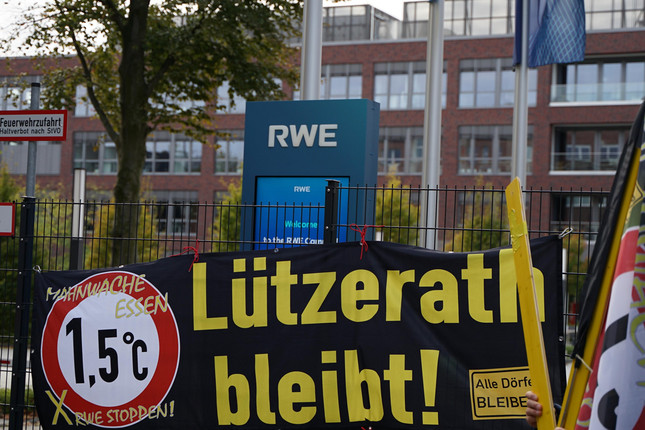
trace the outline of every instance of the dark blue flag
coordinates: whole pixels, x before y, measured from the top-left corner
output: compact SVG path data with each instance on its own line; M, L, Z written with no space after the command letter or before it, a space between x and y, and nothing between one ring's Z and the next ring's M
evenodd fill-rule
M567 63L578 62L584 60L585 44L585 13L583 0L526 0L525 2L518 0L516 4L516 25L514 59L514 64L519 64L521 55L522 9L526 3L529 8L528 29L529 33L528 50L528 67L535 67L556 63Z

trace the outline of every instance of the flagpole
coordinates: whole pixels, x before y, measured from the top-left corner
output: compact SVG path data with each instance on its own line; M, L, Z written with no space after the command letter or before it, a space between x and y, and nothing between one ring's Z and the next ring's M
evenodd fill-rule
M428 34L426 64L426 83L424 129L422 168L422 186L427 186L426 203L421 205L421 219L426 219L426 230L424 246L429 249L436 249L436 232L438 196L438 189L440 182L441 132L442 98L443 52L444 10L444 0L429 1Z
M521 186L526 187L526 178L528 126L528 35L529 27L528 23L529 5L529 0L516 0L522 1L521 32L521 47L520 64L515 67L515 87L513 121L512 152L511 178L519 178Z
M301 74L300 78L301 100L318 100L320 96L321 62L322 56L322 13L323 9L322 0L305 0L303 14L303 39L301 51Z

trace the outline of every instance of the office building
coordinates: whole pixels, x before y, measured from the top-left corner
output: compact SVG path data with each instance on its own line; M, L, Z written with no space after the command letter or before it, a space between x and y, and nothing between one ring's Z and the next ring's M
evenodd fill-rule
M645 0L622 2L586 0L586 55L582 63L544 66L528 71L528 158L526 187L595 190L610 188L621 150L645 92ZM379 182L385 184L388 174L395 172L406 185L421 185L426 83L426 49L428 26L428 1L406 1L399 17L368 5L336 4L324 8L321 99L367 98L380 102ZM515 75L512 61L516 7L514 0L446 0L444 6L444 65L442 99L441 186L460 187L488 184L503 188L510 180ZM217 201L225 194L228 184L241 178L244 142L244 100L235 100L235 106L218 115L217 124L228 136L211 138L207 146L178 133L152 132L148 141L143 187L158 201ZM38 143L38 184L43 187L71 184L74 167L87 168L89 198L109 198L117 166L115 145L108 140L90 105L83 101L83 88L79 88L76 108L69 116L68 141ZM0 110L28 106L28 93L20 90L9 70L0 71L2 104ZM0 157L13 174L25 173L26 143L3 142ZM26 72L30 80L38 80L29 58L13 59L11 73ZM574 204L569 196L557 205L563 213ZM222 87L218 103L228 104L227 87ZM285 87L288 97L299 100L299 92ZM602 204L590 198L581 207Z

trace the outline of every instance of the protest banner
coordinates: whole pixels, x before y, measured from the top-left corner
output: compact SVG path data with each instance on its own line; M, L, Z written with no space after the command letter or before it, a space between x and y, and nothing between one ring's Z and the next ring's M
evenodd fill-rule
M32 366L38 413L44 429L80 427L89 428L183 429L211 427L257 429L280 428L426 428L430 426L443 429L519 428L524 417L525 393L531 386L519 313L513 251L509 248L467 253L447 253L391 243L367 242L364 249L356 242L259 251L178 256L111 269L41 273L37 275L33 325ZM547 237L531 241L535 281L554 398L561 401L564 384L562 317L561 241L556 237Z

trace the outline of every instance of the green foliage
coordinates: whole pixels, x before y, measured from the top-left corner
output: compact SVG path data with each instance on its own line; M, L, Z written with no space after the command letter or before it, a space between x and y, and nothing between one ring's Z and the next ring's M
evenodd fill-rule
M63 270L68 268L69 255L66 251L69 244L66 237L71 228L71 220L58 203L58 193L54 191L45 191L37 189L37 194L43 197L35 205L35 209L33 252L33 265L42 267L48 270ZM0 166L0 202L16 202L15 227L15 237L0 237L0 334L10 336L14 333L16 292L18 287L19 247L21 204L18 200L20 193L19 187L9 174L5 166ZM56 259L51 259L50 255L56 255Z
M447 240L445 247L447 251L464 252L485 250L508 245L508 224L505 205L500 193L495 193L484 190L466 191L461 200L464 204L463 216L457 232L453 234L451 240Z
M9 237L0 237L0 335L12 335L13 331L15 316L15 294L17 282L17 271L15 270L18 266L18 242L15 238ZM19 191L18 187L9 174L8 170L5 165L0 165L0 202L15 202L19 196Z
M8 415L10 412L11 388L0 388L0 412L5 415ZM33 389L25 386L25 393L24 406L35 406L35 398Z
M417 242L419 231L417 227L418 223L419 213L418 206L410 201L410 189L406 190L401 187L401 180L396 176L394 171L390 171L388 177L386 186L377 190L376 202L375 225L384 225L382 240L390 242L414 245L418 243Z
M93 230L92 234L97 240L87 240L85 248L85 269L110 267L112 262L113 240L110 234L116 212L114 204L102 204L95 212L93 218ZM128 209L137 212L135 217L138 221L136 238L136 262L153 261L163 254L163 243L155 239L158 235L158 231L155 214L152 206L146 205L127 205Z
M228 98L238 95L247 100L283 99L281 83L296 84L299 75L291 63L296 51L287 42L296 35L302 12L302 2L298 0L166 0L155 2L147 0L50 0L43 6L35 6L25 17L13 34L28 37L23 46L43 56L45 108L72 108L78 85L86 87L87 97L110 138L115 144L119 161L114 193L115 203L139 202L147 136L156 129L180 131L202 142L215 132L214 114L225 107L220 100L214 105L218 89L228 84ZM118 210L113 229L113 264L133 261L137 252L134 242L122 239L132 236L139 221Z
M283 98L280 81L296 84L299 76L291 61L296 51L286 43L296 35L302 12L302 2L295 0L258 0L241 2L237 0L166 0L155 2L140 0L95 1L91 0L50 0L42 6L33 6L14 29L16 35L29 35L23 48L41 55L44 75L43 94L47 108L74 108L77 85L87 87L86 101L92 104L111 138L119 148L133 144L123 128L126 122L135 120L144 125L147 133L158 128L174 129L179 126L186 133L202 140L213 131L213 100L222 84L227 82L231 100L234 93L248 100ZM133 108L140 109L136 118L125 117ZM145 146L145 140L134 144Z
M0 164L0 202L7 202L16 201L19 196L19 189L17 185L10 175L8 170L4 164Z
M222 252L239 250L240 230L240 216L241 216L239 203L241 202L242 188L241 183L231 182L228 187L228 194L219 207L213 222L213 238L217 243L213 245L214 251Z
M588 268L587 242L581 234L570 234L565 241L563 245L567 252L567 293L575 300L582 288Z
M169 128L181 124L187 133L192 133L202 138L212 131L210 106L199 102L210 102L223 82L228 82L231 95L236 94L250 100L282 98L279 79L293 84L299 79L291 61L295 51L284 42L294 36L302 15L302 2L294 0L237 1L167 0L151 3L142 0L124 1L58 0L33 8L19 24L29 36L25 44L31 52L35 50L44 58L45 83L43 91L48 107L68 107L73 106L77 84L87 86L87 101L93 104L100 119L117 145L126 137L121 135L124 103L135 103L144 108L140 120L149 124L151 130L160 127ZM61 59L66 56L75 56L78 61L60 60L52 63L52 58Z

